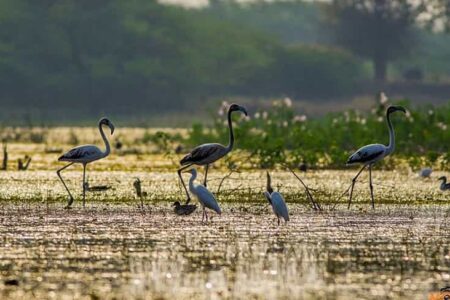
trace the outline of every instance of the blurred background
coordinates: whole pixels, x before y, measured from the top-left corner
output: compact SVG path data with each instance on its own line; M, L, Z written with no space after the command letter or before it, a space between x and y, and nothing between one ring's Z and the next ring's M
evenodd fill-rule
M192 123L192 115L198 119L216 109L223 100L234 101L253 107L269 107L273 99L291 98L294 108L310 115L320 115L327 112L355 108L365 109L373 104L377 92L384 91L391 97L410 100L414 104L445 104L450 96L450 0L348 0L313 1L153 0L0 0L0 116L2 125L94 125L98 117L104 115L130 126L185 126Z

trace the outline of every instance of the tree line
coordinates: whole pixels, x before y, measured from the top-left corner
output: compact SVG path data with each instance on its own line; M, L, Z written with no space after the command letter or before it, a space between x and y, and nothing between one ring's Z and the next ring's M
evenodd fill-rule
M208 10L189 10L178 7L161 5L155 0L60 0L0 0L0 101L6 109L51 111L60 116L69 116L76 112L95 115L105 112L128 114L166 110L178 110L212 97L235 95L250 96L333 97L347 94L361 81L371 76L361 59L369 58L374 61L376 78L383 79L387 62L403 53L411 43L407 30L419 19L418 7L409 7L404 0L387 1L381 0L335 0L327 6L335 26L334 39L327 38L323 46L287 44L276 35L218 17L220 1L214 1ZM359 28L372 39L378 39L379 46L348 37L361 36L351 31ZM374 29L368 32L369 25L355 25L363 19L370 19L365 14L375 14ZM394 23L382 23L386 20L396 19ZM303 24L307 25L309 19L305 17ZM385 37L386 29L391 33ZM405 36L401 40L394 36ZM443 13L439 20L445 20Z

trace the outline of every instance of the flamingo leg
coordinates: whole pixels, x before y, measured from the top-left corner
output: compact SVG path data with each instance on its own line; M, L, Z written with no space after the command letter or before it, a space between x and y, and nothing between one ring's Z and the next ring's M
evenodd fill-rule
M74 199L71 193L62 177L60 173L65 169L74 164L74 162L72 162L67 165L58 170L57 169L57 174L64 186L70 197L67 206L64 208L70 208L74 200Z
M370 164L369 167L369 185L371 194L372 208L373 209L375 209L374 202L373 186L372 181L372 164Z
M277 217L278 227L280 224L280 219L281 218Z
M185 191L186 192L187 200L185 204L187 204L189 203L191 199L188 191L184 181L181 174L183 170L187 169L188 168L194 164L189 164L179 169L178 170L177 172L182 184Z
M87 164L85 164L87 163L83 164L83 209L85 206L85 202L86 186L86 168Z
M208 223L208 215L206 209L205 209L206 223Z
M367 165L364 165L357 174L352 180L352 182L350 190L349 200L348 205L348 209L350 209L351 202L352 200L353 190L357 179L365 168L366 168Z
M205 169L205 173L203 185L206 187L207 187L207 177L209 166L209 164L206 164Z

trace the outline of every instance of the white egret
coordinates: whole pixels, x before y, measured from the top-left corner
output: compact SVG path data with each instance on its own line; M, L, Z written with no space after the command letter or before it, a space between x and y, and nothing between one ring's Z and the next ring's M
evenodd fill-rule
M280 225L280 217L284 219L286 223L289 221L289 215L287 206L283 197L280 192L275 192L271 186L271 178L269 172L267 172L267 188L266 186L267 191L263 192L266 198L271 205L274 213L278 220L278 225Z
M200 145L195 148L189 153L181 159L180 164L183 166L178 170L178 174L186 193L187 199L186 203L190 203L190 197L187 189L182 177L181 172L186 169L192 166L192 165L205 166L205 174L203 184L206 188L207 184L207 176L208 172L209 164L213 163L223 157L227 154L233 149L234 141L234 134L232 126L231 114L235 111L240 111L246 115L248 115L246 109L242 106L236 104L232 104L228 110L229 144L226 146L216 143L209 143Z
M203 210L202 221L203 222L206 216L206 221L208 221L208 217L205 207L215 211L216 213L221 214L221 210L215 198L211 192L204 186L199 184L194 184L194 182L197 177L197 172L195 168L194 168L186 172L192 175L189 182L189 189L197 198L202 206Z
M58 158L58 162L59 161L71 162L69 164L63 167L57 171L57 174L63 184L69 195L69 200L66 208L70 208L71 204L73 203L74 199L71 193L63 179L60 173L65 169L75 163L79 163L83 165L83 207L85 207L86 181L86 165L91 162L104 158L110 154L110 145L106 137L102 126L105 125L109 127L111 131L111 136L114 132L114 126L112 122L106 118L102 118L98 124L100 134L104 142L106 147L105 151L100 150L97 146L93 145L85 145L76 147L70 150Z
M393 127L390 118L391 113L398 111L406 112L405 108L398 106L391 106L387 108L386 117L389 130L389 142L388 146L381 144L373 144L367 145L361 148L349 157L347 164L352 164L359 163L364 165L357 174L352 180L349 197L348 208L350 208L353 192L354 186L358 177L367 166L369 167L369 184L371 195L372 207L374 210L374 200L372 180L372 168L373 164L381 160L385 157L389 155L394 151L395 147L395 135Z
M443 191L450 190L450 183L447 183L447 179L446 176L443 176L439 178L438 181L442 181L442 182L440 186L440 190Z

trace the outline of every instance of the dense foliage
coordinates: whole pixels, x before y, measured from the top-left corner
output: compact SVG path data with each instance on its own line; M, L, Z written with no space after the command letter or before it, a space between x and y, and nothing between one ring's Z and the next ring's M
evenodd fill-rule
M291 99L274 102L270 110L256 112L249 118L241 118L236 120L237 147L248 151L258 167L265 167L280 163L286 163L296 166L305 163L310 166L318 168L329 167L343 168L349 155L363 145L374 143L388 143L388 131L385 118L385 114L388 103L384 100L376 105L371 112L366 114L355 111L348 111L341 113L334 113L321 117L310 119L305 115L298 115L293 111ZM392 118L397 138L397 146L393 157L406 160L412 167L418 167L427 164L432 164L444 169L450 157L449 147L444 141L450 141L450 130L446 127L450 122L450 105L437 108L431 106L414 109L410 108L407 101L399 102L409 108L406 117L401 113L395 113ZM215 116L214 127L206 128L199 124L194 124L188 141L189 145L194 145L217 140L226 143L228 136L228 130L226 125L224 115L227 103L219 110L220 116ZM388 160L383 163L388 167L393 160Z
M348 92L355 79L362 79L358 71L352 76L342 75L344 65L350 65L349 70L362 69L360 62L342 51L321 47L319 51L303 47L287 48L273 36L240 24L222 20L204 12L159 4L156 0L108 1L69 0L58 1L0 0L0 99L2 106L8 108L8 118L15 110L20 113L41 111L40 120L96 116L103 113L129 115L167 109L178 110L209 98L227 95L247 95L270 96L284 94L292 95L301 94L327 96Z

